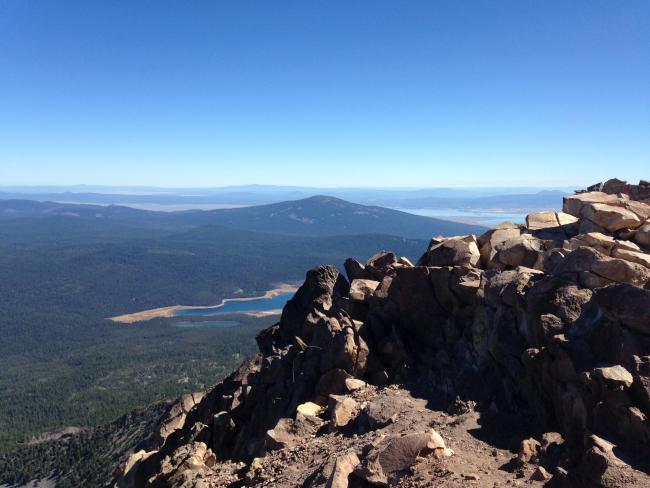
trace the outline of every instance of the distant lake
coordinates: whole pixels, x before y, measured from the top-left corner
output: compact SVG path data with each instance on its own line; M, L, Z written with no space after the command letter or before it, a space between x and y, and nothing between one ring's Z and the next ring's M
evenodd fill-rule
M283 292L273 297L267 298L258 298L245 301L228 301L218 308L213 307L186 309L181 309L176 312L176 316L213 316L221 314L238 313L261 312L269 311L283 308L286 303L295 294L292 292Z
M441 218L449 220L456 220L462 222L468 222L470 219L480 225L493 226L501 223L505 221L521 224L525 223L527 213L513 212L505 212L478 210L474 211L470 210L448 209L412 208L398 208L397 210L417 215L430 217Z
M185 322L181 322L174 324L174 326L184 328L231 328L240 326L242 324L240 322L229 320L224 320L220 321L201 321L193 322L189 321Z

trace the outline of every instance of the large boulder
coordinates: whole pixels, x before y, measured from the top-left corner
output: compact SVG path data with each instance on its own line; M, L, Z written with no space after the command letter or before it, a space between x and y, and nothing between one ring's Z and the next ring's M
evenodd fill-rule
M581 211L581 215L592 222L610 232L614 232L626 228L636 228L642 225L642 220L636 214L631 211L619 206L610 205L598 203L584 205Z
M623 249L631 251L639 251L639 247L632 242L624 240L617 240L610 236L597 232L590 232L577 235L565 243L563 247L569 250L574 250L580 247L589 247L594 249L607 256L611 256L614 249Z
M614 282L621 283L628 283L640 287L644 287L650 280L650 269L638 263L615 258L602 257L602 258L593 262L591 266L590 271L596 275Z
M640 488L650 486L650 476L635 469L616 455L616 446L609 441L592 434L587 440L588 446L580 464L568 479L570 486L579 486L599 488L617 488L621 487L632 488Z
M323 423L318 417L312 416L304 416L298 412L295 419L287 418L280 419L274 428L266 431L266 450L272 450L294 447L302 441L314 434Z
M340 321L331 318L323 320L318 326L319 330L318 336L311 346L320 348L322 352L320 362L320 367L322 371L341 369L354 376L361 376L365 373L369 351L368 346L354 325L342 318Z
M559 224L557 219L556 212L548 211L541 211L528 214L526 217L526 225L527 229L532 231L537 230L559 227Z
M630 201L625 202L625 208L637 215L642 221L646 221L646 220L650 219L650 204L640 202L632 200L628 200Z
M593 374L609 386L615 388L629 388L633 382L633 375L621 365L615 365L613 366L595 368Z
M565 242L563 248L570 251L574 251L582 247L591 249L597 251L603 255L608 256L610 255L615 243L613 238L599 232L589 232L587 233L582 233Z
M567 213L561 212L541 211L528 214L526 218L526 226L528 230L533 232L536 236L552 240L562 240L569 236L575 235L578 231L578 227L579 219Z
M325 488L347 488L349 485L349 476L360 463L360 461L355 451L350 451L338 457L335 462L330 476L325 485Z
M365 266L356 260L352 258L348 258L344 263L344 267L348 278L348 281L351 282L357 279L366 279L370 278L370 273L366 271Z
M636 263L620 259L609 257L590 247L580 247L567 255L552 271L555 276L570 280L587 288L594 289L614 283L626 283L643 288L650 280L650 269Z
M575 217L579 218L583 217L582 212L584 206L592 204L604 204L617 206L621 204L621 200L618 196L596 191L594 192L581 193L564 197L563 202L563 212L567 213Z
M405 343L410 346L415 355L420 354L424 357L430 357L441 334L440 324L446 320L447 314L431 291L430 273L427 267L416 266L412 268L402 268L398 269L388 291L387 301L384 307L386 317L380 321L384 323L389 322L399 331ZM371 324L376 340L383 334L390 333L390 329L379 330L375 324L380 322L372 320Z
M331 426L333 430L340 429L348 425L348 424L355 416L358 411L358 403L353 398L346 396L334 395L330 395L328 401L328 413L331 420Z
M383 251L372 256L367 262L365 266L365 270L368 274L370 279L381 281L383 277L392 273L392 269L398 262L397 256L393 252Z
M480 249L481 259L483 267L486 267L488 262L491 260L496 252L496 246L506 241L519 237L522 232L521 226L508 222L504 222L487 231L478 238L477 241Z
M144 485L145 481L143 474L139 470L142 463L152 456L156 454L156 451L148 451L140 450L130 455L125 465L119 473L113 488L135 488Z
M478 266L480 259L480 254L475 236L474 235L465 236L439 240L434 238L430 244L429 248L419 262L419 265L436 267L445 266Z
M204 395L205 394L202 392L184 394L169 410L166 416L161 422L157 432L157 442L160 444L164 443L164 440L173 432L183 426L186 417L192 408L200 402Z
M493 256L488 264L488 268L497 269L514 269L520 266L535 269L541 269L543 266L543 262L545 247L543 241L536 237L528 234L523 234L519 236L505 241L495 246Z
M159 468L159 472L153 477L149 479L146 486L162 487L181 486L196 486L191 483L198 482L216 463L216 457L204 442L192 442L181 446L171 455L163 458Z
M289 342L295 336L308 340L313 333L313 328L320 318L329 314L335 303L343 297L349 296L349 285L345 278L340 274L334 266L320 266L307 272L305 281L295 294L292 299L287 302L282 312L279 328L279 332L282 338Z
M362 302L367 302L381 282L377 281L364 279L356 279L351 282L349 295L351 300Z
M354 474L358 477L374 485L381 486L392 486L397 475L414 465L420 456L431 454L439 458L451 456L453 452L445 446L444 440L438 433L432 430L428 433L414 433L401 436L394 435L390 436L369 452L363 462L355 469Z
M619 194L630 194L631 185L627 181L616 178L612 178L604 182L601 187L602 192L614 195Z
M643 334L650 334L650 290L641 289L628 284L619 284L603 288L595 291L594 297L601 310L614 321L619 321L625 326Z
M621 259L642 265L650 269L650 254L626 249L622 248L615 248L612 253L612 257Z
M634 236L634 241L638 244L647 248L650 248L650 219L637 229L637 230Z

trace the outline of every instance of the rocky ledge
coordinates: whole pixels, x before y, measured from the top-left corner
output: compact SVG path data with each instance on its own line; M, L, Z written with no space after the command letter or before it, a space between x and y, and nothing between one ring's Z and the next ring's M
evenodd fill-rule
M433 239L416 265L387 251L377 254L364 265L351 259L345 263L346 278L330 265L308 271L305 282L284 308L280 322L258 334L259 354L202 396L196 396L160 427L158 450L134 453L115 481L118 487L302 486L311 487L518 485L525 483L563 487L650 486L650 253L650 182L634 185L614 179L564 198L563 212L539 212L528 215L525 225L501 224L481 235Z

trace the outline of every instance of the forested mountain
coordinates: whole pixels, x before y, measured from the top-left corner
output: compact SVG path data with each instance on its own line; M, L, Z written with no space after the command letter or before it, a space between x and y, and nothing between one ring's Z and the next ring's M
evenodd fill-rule
M419 216L381 207L355 204L337 198L325 196L315 196L307 199L256 206L209 211L211 222L234 228L304 235L368 234L373 233L396 235L410 238L427 239L434 235L453 235L473 233L480 233L483 229L478 226Z
M410 214L381 207L361 205L326 196L316 196L304 199L256 206L205 211L199 210L176 212L159 212L114 205L107 206L40 202L25 200L0 200L0 220L14 222L17 218L50 219L54 217L64 217L75 218L85 222L109 222L111 226L118 224L148 229L179 231L206 225L221 225L236 229L294 235L325 236L371 234L382 234L427 240L434 235L454 235L481 232L482 227Z

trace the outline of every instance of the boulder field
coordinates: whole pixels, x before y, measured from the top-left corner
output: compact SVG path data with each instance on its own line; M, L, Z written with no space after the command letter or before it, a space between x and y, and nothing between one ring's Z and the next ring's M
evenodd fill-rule
M117 487L298 486L302 487L441 486L492 486L543 485L555 487L650 487L650 182L631 183L610 180L564 198L563 210L528 214L525 226L505 222L479 236L435 237L415 264L390 252L380 252L363 264L351 259L345 263L345 276L331 265L310 269L302 286L284 308L280 321L256 336L260 352L216 386L175 411L174 417L160 425L158 450L135 453L116 475Z

